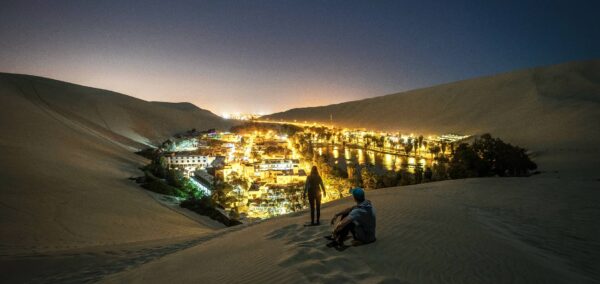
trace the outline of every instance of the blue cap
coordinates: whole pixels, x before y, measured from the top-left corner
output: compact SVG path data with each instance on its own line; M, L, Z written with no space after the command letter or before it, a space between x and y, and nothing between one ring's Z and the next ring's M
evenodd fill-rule
M350 189L350 193L352 194L355 199L360 200L364 200L365 196L364 190L362 188L358 187L356 188Z

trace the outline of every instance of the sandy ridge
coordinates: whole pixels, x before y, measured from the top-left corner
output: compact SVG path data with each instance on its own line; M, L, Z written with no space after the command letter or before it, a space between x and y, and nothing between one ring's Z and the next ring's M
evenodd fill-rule
M370 245L338 251L325 247L323 237L330 230L327 225L305 228L306 212L270 220L155 260L137 268L107 277L105 281L111 283L159 283L164 281L222 283L259 283L272 282L303 283L502 283L512 282L593 283L600 279L595 267L600 263L600 229L594 220L600 216L600 208L594 200L598 200L597 181L572 180L548 176L531 178L495 178L449 181L397 188L380 189L367 194L376 207L378 218L378 241ZM349 205L349 199L328 203L323 209L324 223L337 210Z
M212 229L156 202L142 189L127 178L141 174L138 169L146 160L132 152L143 146L143 142L152 141L164 133L198 125L217 127L223 123L220 118L196 108L180 109L170 105L151 103L114 93L31 76L6 74L0 74L0 143L3 162L0 166L0 225L11 230L3 230L0 236L0 255L11 256L62 250L178 237L212 231ZM150 124L158 119L162 121L155 132ZM191 115L178 124L179 116ZM139 129L151 129L145 133ZM125 111L138 108L134 112Z

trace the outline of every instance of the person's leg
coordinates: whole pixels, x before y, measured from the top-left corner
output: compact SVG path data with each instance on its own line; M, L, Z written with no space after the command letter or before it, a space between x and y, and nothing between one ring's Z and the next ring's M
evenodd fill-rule
M334 239L339 245L343 245L344 240L348 234L350 232L354 230L354 226L355 226L353 222L351 222L349 223L338 231L338 233L334 235Z
M322 196L318 195L316 197L316 223L319 224L320 224L320 211L321 201L321 197Z
M340 219L342 219L346 218L349 214L349 211L348 213L342 214L340 217Z
M309 200L311 216L311 224L314 224L315 202L315 198L311 196L309 196Z

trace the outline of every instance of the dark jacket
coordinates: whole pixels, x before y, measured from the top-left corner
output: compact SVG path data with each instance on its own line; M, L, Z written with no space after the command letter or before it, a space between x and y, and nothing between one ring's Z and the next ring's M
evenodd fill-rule
M316 196L321 194L321 189L325 194L325 187L323 183L322 178L318 175L309 175L306 180L304 191L304 195L308 194L310 196Z

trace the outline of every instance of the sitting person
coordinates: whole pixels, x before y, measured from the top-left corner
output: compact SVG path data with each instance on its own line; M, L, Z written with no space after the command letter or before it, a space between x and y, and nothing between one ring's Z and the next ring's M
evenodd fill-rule
M357 245L375 242L376 215L370 201L365 199L365 191L361 188L353 188L351 192L357 205L346 209L334 215L331 221L332 226L337 218L338 217L342 217L334 229L331 238L332 242L328 246L344 246L343 242L349 232L352 234L354 240L352 245Z

